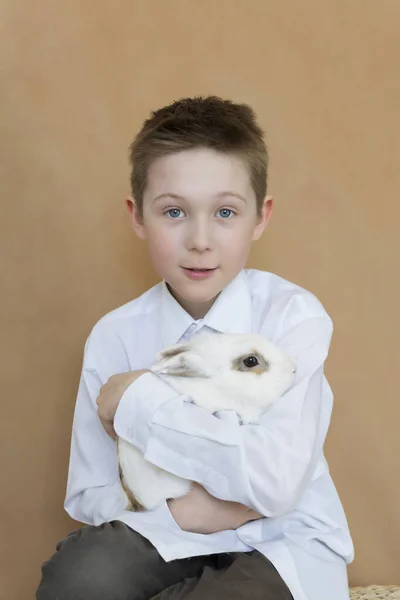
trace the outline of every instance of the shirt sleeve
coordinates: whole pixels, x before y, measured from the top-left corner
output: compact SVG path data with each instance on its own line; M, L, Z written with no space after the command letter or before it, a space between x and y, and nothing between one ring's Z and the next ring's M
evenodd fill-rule
M332 321L323 309L318 314L301 319L299 314L288 315L275 342L291 355L297 366L296 378L292 387L263 417L259 425L241 425L236 418L221 418L192 403L188 397L177 394L171 386L153 373L146 373L130 386L122 397L115 416L114 426L117 434L140 449L148 461L178 476L196 481L217 498L239 502L252 508L267 517L279 516L293 509L310 483L317 464L323 453L323 447L329 424L332 407L332 394L324 373L324 362L328 353L332 332Z
M116 443L105 432L98 417L96 400L100 392L100 387L106 382L92 366L88 367L88 353L86 353L81 376L76 403L72 432L67 490L64 507L67 512L73 519L87 524L98 525L111 519L125 509L128 501L120 482L116 448Z

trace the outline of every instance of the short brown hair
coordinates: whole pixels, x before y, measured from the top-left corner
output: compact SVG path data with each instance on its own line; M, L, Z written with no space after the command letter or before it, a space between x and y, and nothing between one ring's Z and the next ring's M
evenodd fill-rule
M152 112L150 118L145 121L140 131L131 145L129 157L132 169L130 181L132 193L135 199L139 214L143 215L143 196L147 181L147 173L152 162L157 158L186 150L202 147L237 156L243 160L248 167L259 213L267 191L268 152L264 140L264 133L257 123L255 114L251 107L245 104L239 104L214 96L185 98Z

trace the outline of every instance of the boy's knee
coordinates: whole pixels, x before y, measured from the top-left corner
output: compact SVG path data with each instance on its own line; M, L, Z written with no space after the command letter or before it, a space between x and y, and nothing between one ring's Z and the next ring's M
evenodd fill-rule
M97 527L85 527L81 530L72 533L62 542L58 546L57 552L42 566L42 580L36 595L37 600L92 600L108 600L112 598L116 600L126 600L134 598L135 573L135 556L133 550L131 536L136 534L121 522L116 521Z

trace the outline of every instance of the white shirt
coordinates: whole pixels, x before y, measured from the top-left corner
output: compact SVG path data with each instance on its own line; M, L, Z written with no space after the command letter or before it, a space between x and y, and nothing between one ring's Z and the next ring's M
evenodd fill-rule
M344 600L349 598L346 564L353 560L353 546L344 512L329 472L323 449L331 415L333 396L323 371L332 333L332 322L318 299L308 291L271 273L248 269L241 272L221 293L205 318L195 322L172 296L162 281L141 296L109 313L95 325L87 341L73 425L70 462L65 509L75 520L94 525L117 519L122 521L151 541L165 560L215 553L258 550L272 562L297 600ZM126 499L120 483L115 443L105 432L98 418L96 401L100 388L112 374L151 367L159 350L198 332L203 327L226 333L260 333L287 350L297 364L295 385L264 415L259 425L241 425L234 411L222 411L215 416L192 403L189 398L178 394L164 381L152 373L145 373L126 390L116 411L114 426L117 434L140 449L147 460L176 475L198 482L215 497L242 503L265 515L264 519L251 522L237 529L205 535L182 531L172 516L166 502L153 511L135 513L124 510Z

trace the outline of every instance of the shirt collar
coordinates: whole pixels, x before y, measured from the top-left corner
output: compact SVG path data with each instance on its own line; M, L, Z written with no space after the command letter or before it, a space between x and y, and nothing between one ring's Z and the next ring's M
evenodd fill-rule
M247 284L245 271L243 269L234 280L230 282L219 295L212 307L200 322L221 333L247 333L251 331L252 308L252 301L250 291ZM195 321L180 305L170 293L164 279L161 284L160 294L161 292L159 319L162 339L164 347L175 344Z

